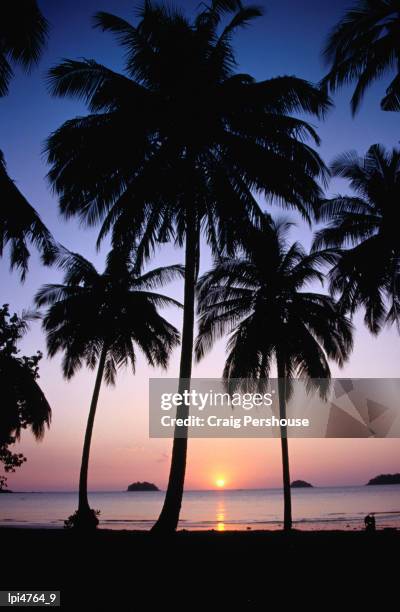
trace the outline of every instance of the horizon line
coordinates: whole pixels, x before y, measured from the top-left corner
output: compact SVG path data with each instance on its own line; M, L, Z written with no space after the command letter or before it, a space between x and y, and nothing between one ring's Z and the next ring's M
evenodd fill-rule
M227 487L221 488L198 489L185 489L185 492L213 492L236 491L262 491L267 490L269 491L282 490L284 487L252 487L248 488L244 487L236 488L229 488ZM348 488L353 487L370 486L365 482L363 483L344 484L332 485L312 485L309 487L293 487L293 489L308 489L312 488L316 489L323 488ZM163 489L159 489L156 491L129 491L126 489L103 489L101 490L89 490L88 493L150 493L164 493L167 491ZM25 494L32 493L74 493L78 494L78 489L72 490L23 490L5 489L5 492L20 493L20 494L25 493Z

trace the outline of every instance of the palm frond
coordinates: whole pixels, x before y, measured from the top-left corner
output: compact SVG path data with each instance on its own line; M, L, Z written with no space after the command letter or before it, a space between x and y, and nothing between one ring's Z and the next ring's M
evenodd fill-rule
M334 91L341 86L353 82L357 82L351 101L352 113L356 113L367 88L378 78L393 68L397 70L398 28L399 20L397 3L391 0L358 0L357 4L346 11L342 18L330 34L323 51L324 56L331 69L323 80L323 85ZM391 110L395 109L395 97L388 96L388 91L386 98L382 102L382 107Z
M129 104L139 112L144 111L151 102L150 94L140 85L120 74L115 72L91 59L87 59L79 61L66 59L49 70L47 78L48 87L51 94L58 97L74 97L84 101L92 113L108 111L126 108Z
M13 74L9 61L21 66L28 71L39 59L47 40L49 25L39 8L36 0L22 0L18 3L14 2L6 2L2 8L2 20L0 27L1 48L0 53L0 97L7 94L9 83Z
M0 217L0 257L8 244L10 248L10 259L11 269L16 268L20 270L21 280L24 280L28 269L28 262L30 255L28 248L29 242L39 250L44 265L49 265L54 262L57 250L56 244L50 232L41 220L38 214L19 190L8 175L3 155L0 150L0 190L2 201L2 211Z
M158 287L162 287L167 284L175 280L184 278L185 272L185 267L179 264L156 268L142 275L134 281L134 286L139 289L154 289Z

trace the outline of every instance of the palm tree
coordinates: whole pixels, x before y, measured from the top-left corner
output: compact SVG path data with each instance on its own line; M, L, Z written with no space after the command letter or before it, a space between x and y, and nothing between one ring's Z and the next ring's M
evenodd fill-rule
M240 240L242 226L260 221L260 210L253 194L259 192L297 209L309 220L321 192L316 180L325 176L325 165L305 140L309 138L318 143L318 136L310 125L290 113L306 112L320 118L330 105L326 95L306 81L292 77L283 77L257 82L249 75L235 73L236 63L231 41L234 32L262 13L257 7L244 7L239 0L212 0L191 22L179 11L146 0L140 11L139 22L136 26L106 12L95 16L95 26L113 33L126 52L126 74L118 74L93 60L67 60L52 69L49 77L50 91L56 96L74 96L85 100L91 114L68 121L49 138L47 145L51 184L60 196L60 208L64 216L76 215L89 225L102 222L99 241L111 230L115 244L126 243L141 235L140 258L149 256L157 243L173 239L180 245L185 244L185 283L181 362L179 372L181 393L189 386L192 368L195 292L199 266L201 232L215 253L224 249L231 254ZM185 476L187 441L183 435L174 439L168 488L157 529L174 530L178 522ZM187 409L183 405L178 416L185 418Z
M352 324L341 314L330 296L305 290L310 283L323 281L321 267L332 262L334 255L327 251L307 254L298 242L291 244L287 243L288 222L271 222L260 230L254 230L249 238L249 246L241 258L223 258L199 280L198 289L200 321L198 337L196 341L196 358L201 359L217 339L229 332L230 336L227 346L228 354L222 377L233 386L239 383L233 379L243 378L258 381L268 379L273 361L277 366L280 419L286 419L286 403L291 393L292 379L297 376L307 381L307 387L317 389L324 397L330 378L329 359L334 359L341 367L352 349ZM289 458L286 427L281 427L281 438L284 498L284 529L289 530L292 524Z
M394 77L386 90L386 94L381 102L381 108L386 111L400 111L400 47L398 34L400 26L400 6L398 0L358 0L355 6L347 10L341 20L333 29L328 39L323 52L326 60L330 65L330 70L322 82L333 91L346 84L356 81L356 86L351 100L352 113L356 113L367 88L376 80L386 73L394 73Z
M37 381L39 377L39 363L42 356L40 352L32 356L19 356L18 343L27 331L28 316L19 317L15 314L10 316L8 306L4 305L0 310L0 380L2 399L2 404L0 424L0 461L4 466L6 472L14 471L18 467L27 459L20 453L12 453L9 447L19 440L23 430L29 428L36 439L41 441L45 431L45 427L50 425L51 417L51 408L44 394ZM5 484L6 478L0 475L0 490Z
M34 244L40 251L45 265L52 262L54 254L54 242L49 232L34 209L19 191L7 173L6 166L3 154L0 149L0 200L1 204L0 227L0 256L2 256L4 248L8 243L10 247L11 268L18 267L21 273L21 280L24 280L28 266L29 253L27 242ZM18 2L7 0L1 6L0 37L0 97L7 95L13 72L10 62L21 66L28 71L38 61L47 37L48 23L39 10L36 0L22 0Z
M345 153L337 158L332 165L332 175L347 179L354 195L350 196L339 196L323 201L319 211L319 220L328 222L327 226L316 234L313 248L318 250L323 247L335 248L339 249L340 256L330 273L332 294L340 294L340 304L342 309L352 314L360 307L365 310L365 323L372 333L377 334L385 322L400 324L400 250L397 230L400 220L399 204L400 192L400 151L396 149L388 152L379 144L370 147L365 157L360 157L354 152Z
M140 349L150 365L166 368L171 350L179 343L179 332L158 313L158 307L180 304L171 298L149 291L177 276L183 276L182 266L173 266L155 269L141 276L136 271L136 262L129 251L110 251L104 273L100 274L89 261L77 254L62 251L58 262L65 271L64 284L44 285L37 294L35 300L38 307L49 306L43 320L43 326L47 336L48 353L51 358L58 352L63 352L63 374L69 380L84 363L91 369L98 368L89 413L84 442L79 484L79 507L71 523L78 527L95 527L98 522L96 514L89 506L87 492L88 467L92 433L101 384L104 377L106 384L114 384L118 368L129 363L135 372L136 357L135 346Z

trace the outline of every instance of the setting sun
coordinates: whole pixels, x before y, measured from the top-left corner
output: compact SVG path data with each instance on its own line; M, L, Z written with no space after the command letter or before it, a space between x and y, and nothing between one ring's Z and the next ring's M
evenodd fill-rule
M215 482L215 483L217 487L222 488L225 486L225 480L222 478L218 478Z

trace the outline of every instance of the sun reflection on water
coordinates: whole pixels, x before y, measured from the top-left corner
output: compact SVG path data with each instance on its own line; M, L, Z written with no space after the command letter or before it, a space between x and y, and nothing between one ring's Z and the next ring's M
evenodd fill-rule
M217 522L216 529L218 531L225 531L225 512L226 512L223 500L219 500L216 512L216 524Z

